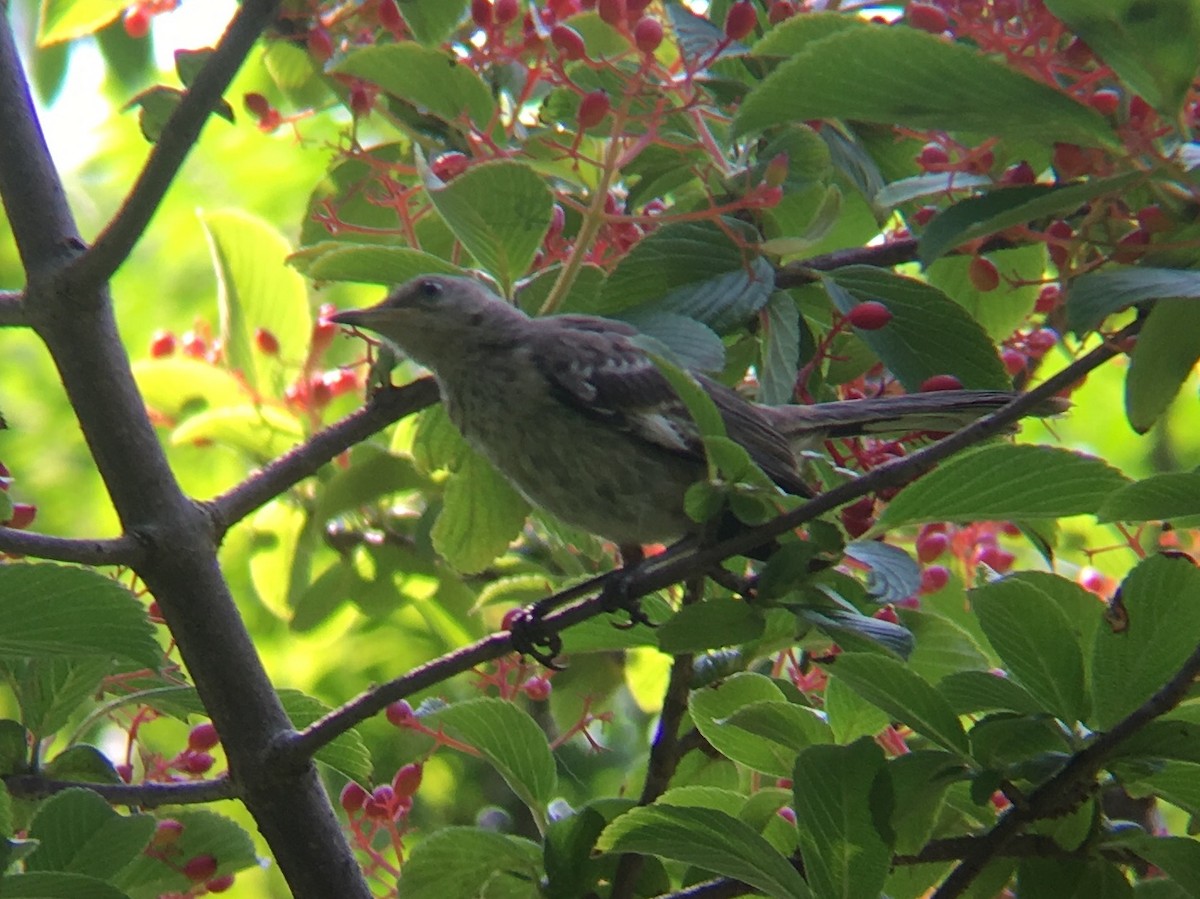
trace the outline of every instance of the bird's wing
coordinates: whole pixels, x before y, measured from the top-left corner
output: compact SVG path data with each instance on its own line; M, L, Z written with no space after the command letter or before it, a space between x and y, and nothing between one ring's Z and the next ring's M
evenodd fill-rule
M635 340L639 332L631 326L611 320L587 316L563 315L533 320L539 323L533 357L559 400L593 418L611 424L654 446L701 461L704 457L703 443L686 407L662 373ZM700 375L696 378L713 400L725 423L728 437L745 447L756 464L785 491L804 495L809 492L799 477L789 444L754 407L728 388Z

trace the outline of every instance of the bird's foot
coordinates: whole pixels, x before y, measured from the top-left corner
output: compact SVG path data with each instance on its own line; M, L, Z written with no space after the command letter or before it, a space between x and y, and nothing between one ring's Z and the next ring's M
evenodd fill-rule
M628 615L628 620L614 622L614 626L623 629L629 629L639 624L651 627L655 626L646 614L641 604L640 598L630 595L634 579L632 571L629 567L615 570L606 580L601 595L605 610L614 613L623 612Z
M566 666L555 660L562 650L562 639L556 631L547 631L544 626L544 617L554 606L547 607L540 602L524 607L516 612L509 624L510 639L514 650L523 655L527 655L547 668L554 670L563 670Z

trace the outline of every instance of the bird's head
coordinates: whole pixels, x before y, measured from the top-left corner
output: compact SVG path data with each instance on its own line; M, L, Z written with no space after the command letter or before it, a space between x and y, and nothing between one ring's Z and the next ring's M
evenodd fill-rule
M480 340L494 339L527 321L524 313L497 297L481 284L469 278L440 275L424 275L411 280L395 289L380 303L371 307L340 312L330 317L331 321L375 332L416 361L436 371Z

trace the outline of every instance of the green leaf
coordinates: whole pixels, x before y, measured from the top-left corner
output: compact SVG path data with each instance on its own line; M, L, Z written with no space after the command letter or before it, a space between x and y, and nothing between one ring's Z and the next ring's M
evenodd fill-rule
M25 770L29 763L30 748L29 733L25 726L16 720L6 718L0 720L0 775L5 775ZM0 836L10 835L8 830L2 830Z
M743 602L715 600L684 607L657 631L659 649L666 653L674 655L739 644L753 640L762 635L765 624L762 612Z
M740 325L767 303L774 289L774 271L764 258L732 240L727 230L738 223L725 222L725 229L712 222L668 223L640 241L619 262L604 284L597 307L587 311L603 315L614 315L645 304L648 309L679 314L696 319L721 334Z
M1011 389L1011 382L987 333L964 309L939 290L921 281L871 267L854 265L843 268L821 278L833 303L845 315L859 302L873 300L884 302L893 318L880 330L855 332L898 378L908 392L915 393L926 379L937 374L953 374L968 389Z
M1092 664L1093 722L1095 729L1108 729L1142 704L1175 674L1200 643L1200 572L1190 560L1163 556L1152 556L1139 563L1121 585L1119 598L1128 620L1127 625L1115 631L1109 627L1099 628L1095 640Z
M1093 199L1109 194L1118 195L1146 177L1140 171L1109 178L1095 179L1076 184L1056 185L1033 185L1001 188L957 202L938 214L928 225L920 238L919 255L923 265L928 265L961 244L990 235L1016 225L1059 214L1072 212Z
M862 697L921 734L950 750L964 756L968 754L967 737L949 703L926 681L901 663L882 655L844 652L834 658L828 669L833 677L844 682Z
M725 348L721 340L713 330L695 319L677 313L663 312L650 308L634 309L624 311L618 318L634 326L642 333L633 340L645 348L667 356L675 364L690 371L721 372L725 363Z
M373 444L360 444L352 450L350 467L336 471L330 479L321 485L313 512L313 519L318 522L325 522L337 515L362 507L390 494L421 489L429 486L428 480L417 472L411 459L390 453Z
M1149 477L1129 484L1115 491L1102 505L1097 513L1097 518L1103 522L1133 522L1166 520L1200 514L1200 472L1174 472Z
M124 658L156 671L161 662L161 652L143 607L125 587L113 580L90 570L44 563L12 563L0 567L0 619L6 623L0 634L0 657L57 656L75 657L93 655Z
M38 739L47 737L64 728L86 700L97 692L103 678L115 671L111 657L98 655L65 657L57 655L44 655L20 660L0 660L0 669L16 695L23 722Z
M970 601L985 634L1012 677L1036 699L1044 710L1070 724L1086 718L1088 708L1082 648L1078 631L1073 630L1066 614L1052 601L1047 599L1033 584L1013 578L1004 578L969 591Z
M487 461L474 452L468 452L447 483L443 507L432 529L432 541L436 551L459 572L472 573L483 570L516 539L529 513L529 505Z
M168 862L142 852L112 879L113 884L139 896L152 896L172 892L185 893L196 886L180 870L174 859L188 859L200 855L211 855L219 861L216 876L230 874L259 865L253 841L248 833L230 819L206 810L177 808L171 810L169 817L182 825L178 840L172 844L172 854Z
M899 612L901 624L913 634L916 646L906 662L913 670L931 683L938 683L945 677L953 673L974 670L987 670L990 666L989 660L973 637L963 628L949 619L928 610L901 608Z
M1080 335L1098 327L1108 315L1145 300L1168 298L1200 298L1200 271L1138 267L1126 269L1097 271L1082 275L1071 282L1066 305L1068 327L1075 333Z
M405 861L398 883L399 894L412 899L467 899L473 897L492 899L539 899L538 884L541 874L541 850L538 845L522 838L466 827L446 827L431 833L415 845Z
M826 686L824 707L836 742L845 744L863 736L874 736L891 724L891 718L886 712L864 699L843 681L831 677Z
M1005 676L987 671L969 670L949 674L938 683L938 690L947 700L955 712L960 715L1002 710L1031 715L1041 714L1044 709L1043 703L1033 697L1024 687Z
M370 46L353 51L331 69L334 74L354 76L377 85L386 93L416 106L447 122L456 122L466 118L479 128L485 128L495 112L495 101L483 81L471 68L448 53L409 42Z
M1026 858L1020 861L1016 894L1023 899L1132 899L1135 893L1122 869L1115 864L1101 860L1071 858L1061 859Z
M351 244L335 241L325 241L305 248L289 257L289 263L310 278L320 281L345 281L390 286L400 284L420 275L431 274L465 275L465 270L432 254L406 247L393 247L365 244Z
M726 431L724 421L713 400L692 374L681 369L663 357L650 353L650 358L686 407L701 436L707 438L726 438Z
M40 48L54 43L71 40L94 33L118 17L128 4L122 0L42 0L38 24L37 43Z
M891 864L891 834L885 839L877 822L889 818L893 810L892 787L885 774L886 766L882 750L869 738L863 738L848 746L814 746L802 750L797 758L793 778L794 804L806 874L815 893L820 896L877 896L882 888Z
M112 762L96 747L85 744L75 744L68 747L48 762L41 771L48 777L56 779L90 783L111 784L119 784L123 783Z
M51 797L41 804L30 828L30 837L39 841L41 846L25 861L29 871L53 871L84 874L108 880L141 855L155 829L155 819L149 815L124 816L117 813L97 794L85 789L69 789Z
M799 311L794 300L785 291L775 291L766 305L766 333L762 340L762 360L759 373L759 387L758 402L769 405L777 405L790 402L794 396L800 356L801 326Z
M139 388L148 407L171 418L179 418L201 410L246 404L252 398L241 381L228 370L195 359L180 357L140 360L133 364L133 372Z
M1142 834L1110 843L1130 850L1161 870L1190 897L1200 896L1200 844L1196 840L1184 837L1158 837Z
M1034 311L1047 263L1047 253L1044 245L1034 244L1015 248L990 251L987 256L997 267L1004 279L996 290L979 291L970 280L970 273L973 257L964 254L944 256L925 271L928 282L949 296L983 327L993 342L1000 343L1026 324L1028 316Z
M894 791L891 824L896 836L894 851L898 854L915 854L923 848L931 835L944 804L945 791L966 772L962 763L952 755L934 750L918 750L890 759L887 764L888 774Z
M1151 2L1136 0L1114 0L1101 4L1085 0L1047 0L1046 7L1056 17L1062 20L1095 54L1115 71L1120 80L1168 119L1173 119L1179 112L1200 65L1200 8L1190 0L1155 0Z
M358 731L352 729L340 734L331 742L321 747L314 755L317 760L352 779L361 782L366 782L370 779L373 768L371 755ZM318 699L296 690L282 689L278 693L281 704L295 728L303 729L328 714L333 709Z
M1066 141L1093 146L1111 145L1114 140L1107 122L1098 113L1068 96L966 46L906 27L876 25L865 28L847 28L811 42L753 89L740 106L734 120L734 134L741 135L783 123L816 119L846 119L920 129L977 132L981 134L1041 141Z
M215 444L239 450L256 460L265 461L281 455L304 439L304 428L299 418L282 408L271 405L242 405L216 408L203 411L189 417L171 432L171 443L176 446L191 444Z
M864 20L843 14L815 12L789 18L768 31L752 47L752 55L759 57L790 57L806 51L813 42L836 33L852 29L864 29L870 27Z
M1145 776L1138 779L1138 789L1148 788L1157 796L1186 811L1194 817L1200 816L1200 764L1176 761L1170 761Z
M719 753L730 759L753 769L788 777L796 750L787 742L782 744L765 740L758 734L739 727L727 727L728 720L741 710L751 708L763 703L782 703L787 701L780 688L768 678L758 674L740 673L726 679L710 689L693 691L689 696L689 710L697 729Z
M737 819L722 812L704 808L653 805L633 809L618 818L605 829L598 842L598 848L613 853L631 852L667 858L746 883L769 896L779 899L805 899L812 895L800 876L784 856L772 847L765 838Z
M99 879L81 874L57 872L35 872L31 873L5 875L3 895L8 899L129 899L128 894Z
M495 767L518 796L535 814L540 815L553 797L556 786L555 762L545 735L532 718L509 702L498 699L484 698L452 704L436 714L436 722L455 738L475 748Z
M224 355L230 369L240 372L252 389L267 395L279 394L303 364L308 353L312 324L304 278L283 264L291 252L289 243L266 222L242 212L230 210L221 212L204 212L200 216L208 241L219 283L220 333ZM260 329L269 332L279 343L278 355L268 355L256 347L255 334Z
M1167 409L1187 380L1200 356L1200 303L1189 299L1160 299L1150 310L1131 354L1125 394L1126 411L1130 424L1137 433L1144 435Z
M424 45L438 45L449 36L464 16L469 4L469 0L401 0L399 6L403 17L414 37Z
M443 187L428 189L428 195L447 225L462 244L499 283L505 296L511 296L516 279L525 275L547 232L552 216L553 196L542 178L527 164L511 161L497 161L474 166Z
M164 128L183 98L183 92L178 89L161 85L157 85L137 94L123 107L123 112L137 107L139 128L144 138L151 143L157 142L161 136Z
M959 454L896 495L880 517L876 527L884 531L904 524L933 521L1010 520L1062 517L1096 512L1111 493L1129 482L1120 472L1098 459L1062 449L1030 445L997 444Z

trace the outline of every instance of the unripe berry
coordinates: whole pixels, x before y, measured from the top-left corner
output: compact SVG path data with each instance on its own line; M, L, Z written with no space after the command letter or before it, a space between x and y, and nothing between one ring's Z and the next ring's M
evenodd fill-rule
M476 25L482 28L487 28L493 23L493 8L491 0L472 0L470 7L472 19Z
M190 880L194 882L202 882L211 879L217 870L218 864L217 859L211 853L194 857L185 862L181 869L181 873Z
M387 719L393 726L400 727L406 726L416 717L410 704L407 701L401 700L388 705L385 710L385 715Z
M494 17L497 24L501 26L506 26L517 19L520 13L518 0L496 0L494 7Z
M598 89L587 94L582 98L578 112L578 123L581 130L585 130L599 124L608 114L610 110L610 102L607 92L602 89Z
M945 11L935 5L924 3L910 3L905 12L905 20L911 27L935 34L940 34L948 29L949 23L948 17Z
M257 349L265 355L274 356L278 355L280 348L278 338L270 331L260 327L255 330L254 335L254 341Z
M214 757L206 752L196 752L189 749L180 754L175 766L187 773L197 775L207 773L215 763Z
M309 31L307 38L307 47L312 56L320 62L325 62L333 55L334 49L332 38L327 30L319 26Z
M980 292L988 292L996 289L1000 283L1000 274L995 264L985 257L981 256L974 256L970 262L968 271L969 279L973 287Z
M353 814L361 810L368 797L367 791L356 782L350 781L343 788L339 796L339 802L344 811L349 814Z
M773 187L780 187L785 183L789 169L790 159L788 152L777 153L768 163L763 174L763 183Z
M633 29L634 44L644 53L653 53L661 44L664 34L662 23L657 18L645 17L638 20Z
M157 330L153 336L150 345L150 355L154 358L162 358L170 356L174 353L176 346L176 341L175 337L171 332L163 330Z
M924 564L928 564L942 555L950 546L950 538L943 532L929 532L920 534L916 542L916 549L919 560Z
M768 21L770 25L776 25L794 16L798 12L798 8L792 0L776 0L770 6L768 14Z
M787 822L792 825L796 825L797 821L797 816L794 810L788 806L781 806L777 812L778 816Z
M893 314L882 302L874 301L866 301L857 305L847 314L846 319L852 326L861 330L870 331L879 330L888 324L893 318Z
M1059 336L1052 328L1039 328L1028 335L1026 339L1026 345L1033 351L1039 354L1043 354L1058 343Z
M939 565L932 565L923 569L921 574L919 591L922 595L938 592L946 586L949 580L949 571L946 567Z
M563 58L570 61L586 58L586 47L582 36L574 29L566 25L558 24L553 27L550 34L551 40Z
M1001 353L1001 359L1006 371L1010 376L1014 377L1026 370L1028 361L1025 355L1016 349L1008 348Z
M757 13L753 3L748 0L739 0L730 7L725 20L724 30L727 37L733 41L739 41L748 36L757 25Z
M625 21L627 17L627 12L625 0L598 0L597 9L600 18L606 23L614 27L620 27Z
M123 26L126 33L130 38L137 39L144 38L149 32L152 18L150 12L139 4L126 9L123 18Z
M531 700L537 702L543 702L549 699L552 689L550 681L543 676L536 675L527 679L522 688L527 697Z
M414 762L403 766L398 770L392 781L392 788L397 796L406 797L414 795L419 788L422 780L423 772L423 766Z
M184 826L180 821L173 819L162 819L156 823L155 829L150 839L150 847L159 850L167 848L178 842L184 830Z
M963 389L963 384L957 377L949 374L939 374L926 379L918 388L918 392L933 392L945 390L956 390Z
M1041 288L1035 304L1035 311L1044 314L1053 311L1060 303L1062 296L1061 289L1058 285L1052 284L1048 284Z
M204 751L212 748L219 744L220 740L219 734L213 724L206 722L193 727L188 735L187 744L190 749L197 751Z
M363 83L359 82L352 86L349 93L349 108L356 118L361 118L367 116L373 108L375 96L373 90Z

